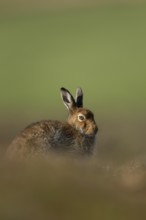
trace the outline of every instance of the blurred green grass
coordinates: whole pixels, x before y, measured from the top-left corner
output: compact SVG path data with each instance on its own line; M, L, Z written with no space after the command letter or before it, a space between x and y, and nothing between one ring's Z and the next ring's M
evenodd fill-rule
M31 114L44 110L45 113L50 110L57 113L61 105L58 93L61 86L68 87L73 93L75 89L79 84L85 90L85 101L86 105L94 109L94 112L114 115L118 112L127 112L131 113L136 111L144 113L146 105L145 101L146 91L145 85L146 81L146 72L145 57L146 45L145 41L146 35L145 23L146 17L146 7L102 7L93 9L77 10L72 10L57 12L51 12L26 16L19 16L14 18L0 19L0 26L1 39L0 44L0 67L1 71L0 76L1 78L0 83L1 91L0 95L1 105L1 111L8 114L12 112L27 111Z

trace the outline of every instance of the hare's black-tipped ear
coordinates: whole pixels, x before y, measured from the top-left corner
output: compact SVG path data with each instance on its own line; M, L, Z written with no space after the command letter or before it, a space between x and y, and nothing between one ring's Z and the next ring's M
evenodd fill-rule
M65 105L70 111L71 112L73 112L75 110L76 106L75 100L74 99L70 92L66 89L62 87L60 90L61 92L61 96Z
M81 88L77 88L76 93L76 101L75 99L77 107L83 107L83 93Z

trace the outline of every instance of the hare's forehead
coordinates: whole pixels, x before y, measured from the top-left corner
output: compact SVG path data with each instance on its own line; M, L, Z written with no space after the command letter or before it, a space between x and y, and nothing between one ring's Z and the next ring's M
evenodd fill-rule
M84 109L80 108L82 109L78 109L77 114L81 114L87 117L88 118L93 118L94 117L93 113L89 110L88 109Z

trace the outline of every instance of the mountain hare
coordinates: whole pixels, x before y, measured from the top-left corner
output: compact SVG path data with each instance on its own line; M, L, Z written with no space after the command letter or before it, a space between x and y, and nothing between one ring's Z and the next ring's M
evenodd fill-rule
M45 120L38 122L32 123L21 132L12 142L7 151L7 155L11 156L26 157L32 156L36 153L42 153L46 154L48 152L52 151L74 153L78 155L89 155L93 153L95 140L95 136L98 130L93 114L90 110L83 108L83 93L81 88L77 88L76 93L76 99L74 99L70 92L66 88L61 88L61 96L63 101L65 105L69 111L69 116L66 122L62 122L55 120Z

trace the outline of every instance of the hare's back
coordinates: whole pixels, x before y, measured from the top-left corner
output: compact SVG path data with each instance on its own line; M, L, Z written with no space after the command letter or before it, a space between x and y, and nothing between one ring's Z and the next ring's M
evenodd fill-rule
M43 153L53 148L60 147L58 146L66 132L64 131L68 130L67 127L68 126L66 123L62 123L58 121L48 120L43 120L45 121L36 122L31 124L24 129L21 133L17 135L17 137L13 140L8 149L8 154L14 154L18 153L23 154L34 154L34 152L43 152Z
M11 157L16 156L25 157L25 156L33 154L37 152L38 153L42 152L43 153L50 149L53 144L51 144L52 140L57 132L60 130L63 125L62 123L58 121L45 120L43 121L33 123L28 126L16 136L16 137L12 142L8 148L7 153L8 156Z

